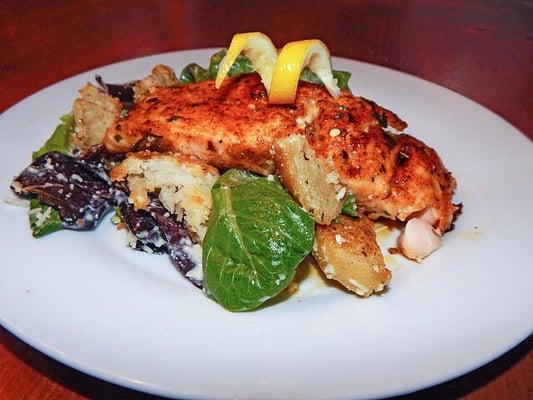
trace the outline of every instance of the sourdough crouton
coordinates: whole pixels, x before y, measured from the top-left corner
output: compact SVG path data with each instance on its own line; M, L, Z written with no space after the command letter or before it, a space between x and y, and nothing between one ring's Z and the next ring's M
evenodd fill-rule
M340 214L346 193L346 189L339 184L339 175L317 158L304 136L295 134L276 142L274 146L277 171L284 185L301 206L312 215L318 224L329 224Z
M373 293L381 291L391 280L391 273L385 266L381 251L376 241L376 235L373 228L373 224L366 216L362 215L356 219L345 216L341 216L330 225L316 225L316 231L315 244L313 250L313 255L327 278L336 280L348 289L363 297L367 297Z
M73 108L73 113L75 120L75 128L73 136L73 148L82 152L90 148L91 146L101 144L105 133L110 126L119 118L122 108L120 101L105 93L88 82L79 92L79 98L74 101Z
M201 242L207 230L207 226L212 204L211 188L219 176L218 171L213 167L198 160L182 156L172 154L153 153L147 151L131 154L119 165L110 172L111 181L127 181L130 192L129 199L136 209L146 209L150 201L149 194L158 192L158 196L163 206L179 220L185 222L185 226L194 239Z
M168 87L173 86L179 83L174 71L171 67L164 65L159 64L155 66L152 70L150 75L137 83L134 88L134 99L136 103L139 98L148 93L154 88L159 87Z

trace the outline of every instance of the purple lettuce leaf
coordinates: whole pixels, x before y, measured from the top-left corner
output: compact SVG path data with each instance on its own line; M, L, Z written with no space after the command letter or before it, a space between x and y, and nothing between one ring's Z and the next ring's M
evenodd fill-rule
M102 217L111 207L114 201L114 193L108 181L102 177L100 171L91 169L89 164L58 152L49 152L35 159L12 183L12 188L17 192L25 196L36 196L42 203L50 206L59 212L62 227L66 229L79 230L90 230L95 228Z
M118 99L123 105L127 109L131 108L134 103L134 88L138 81L133 81L122 84L114 84L106 83L100 75L96 75L95 79L98 84L105 92L114 97Z
M188 275L188 272L198 266L194 260L184 249L193 244L189 235L182 222L178 221L165 209L160 200L156 198L152 198L147 210L135 210L133 205L128 201L126 193L127 189L115 187L117 194L118 207L123 221L129 230L136 237L135 249L147 252L163 253L167 253L175 267L190 281L199 288L203 288L201 280Z

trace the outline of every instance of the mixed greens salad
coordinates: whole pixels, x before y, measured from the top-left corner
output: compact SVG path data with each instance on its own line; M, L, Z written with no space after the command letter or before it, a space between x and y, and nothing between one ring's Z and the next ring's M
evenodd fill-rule
M74 115L68 114L61 117L61 122L46 143L32 155L32 163L12 182L12 188L19 194L29 198L29 221L33 236L39 238L62 229L89 230L95 229L105 215L114 210L113 222L127 229L135 239L133 247L138 250L153 253L166 253L185 277L228 310L242 311L256 308L285 289L293 279L298 265L311 251L314 241L314 219L297 204L275 176L261 177L245 171L232 169L224 172L212 188L212 210L202 248L201 275L189 273L198 267L198 262L186 249L194 243L183 223L170 215L156 196L152 197L147 210L136 210L128 200L129 189L126 184L109 180L109 171L121 161L120 156L108 154L102 146L96 146L82 155L74 154L71 141L75 127ZM178 79L184 84L214 79L226 50L221 50L212 56L207 70L195 63L186 65ZM121 101L126 111L134 104L134 81L119 85L107 83L98 75L96 79L102 90ZM235 76L254 72L250 60L240 55L228 75ZM349 72L333 71L341 89L348 89ZM342 211L347 215L356 216L357 212L354 197L350 195ZM305 70L300 79L320 84L319 79L309 70Z

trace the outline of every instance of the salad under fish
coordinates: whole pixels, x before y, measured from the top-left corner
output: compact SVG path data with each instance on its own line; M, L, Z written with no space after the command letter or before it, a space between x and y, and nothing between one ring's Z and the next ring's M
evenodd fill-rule
M268 161L254 164L246 160L246 151L234 162L226 162L194 153L193 144L181 151L164 142L154 124L141 134L125 131L129 120L143 115L147 126L155 120L149 113L171 96L181 95L191 109L214 108L189 97L196 89L216 91L213 83L227 54L225 49L214 54L207 69L195 63L187 65L178 77L169 66L157 65L145 79L122 84L108 83L100 76L95 77L96 86L89 83L82 88L71 112L61 117L61 122L43 146L33 153L31 163L13 181L11 187L18 195L29 198L29 221L33 237L40 238L62 229L82 231L95 229L108 213L113 214L111 221L127 234L129 246L138 251L168 255L173 265L195 286L231 312L255 309L290 286L300 262L313 255L327 278L336 280L350 290L363 297L383 290L391 279L390 271L386 268L369 217L380 215L366 203L358 211L359 194L343 182L333 163L323 159L319 151L318 127L313 124L320 110L317 104L328 95L316 73L305 67L299 77L303 90L319 92L300 115L297 105L269 105L252 59L243 50L226 71L228 78L220 91L232 85L238 92L252 87L246 101L237 105L252 113L269 106L293 116L296 131L273 140L268 150ZM395 135L384 130L389 124L402 127L396 116L363 98L360 109L353 112L341 100L336 118L363 122L367 133L377 129L389 146L395 145ZM450 222L440 208L424 207L422 211L413 208L409 216L421 220L432 242L422 250L422 258L438 246L442 228L446 229ZM177 107L176 114L164 115L164 124L189 124L193 130L194 120ZM331 71L336 83L346 96L352 97L348 89L349 72ZM394 162L401 166L409 161L409 149L406 144ZM343 128L326 128L328 141L344 135ZM445 170L442 179L454 179ZM362 120L362 115L370 115L369 120ZM219 160L227 156L221 150ZM129 143L133 134L136 143Z

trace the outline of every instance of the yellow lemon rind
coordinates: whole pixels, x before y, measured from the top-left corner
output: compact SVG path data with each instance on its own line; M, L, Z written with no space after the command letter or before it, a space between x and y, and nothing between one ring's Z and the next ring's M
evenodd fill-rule
M273 104L290 104L295 102L299 80L301 73L306 66L310 68L322 81L328 91L334 98L338 98L340 94L340 90L335 79L332 74L330 56L329 51L322 41L315 39L311 39L287 43L280 52L276 63L269 93L269 102Z
M260 75L264 85L268 93L271 83L272 74L277 57L277 51L269 37L259 32L251 32L247 33L242 33L234 35L227 52L220 64L215 81L215 88L220 88L224 80L238 56L243 53L249 58L255 71Z

